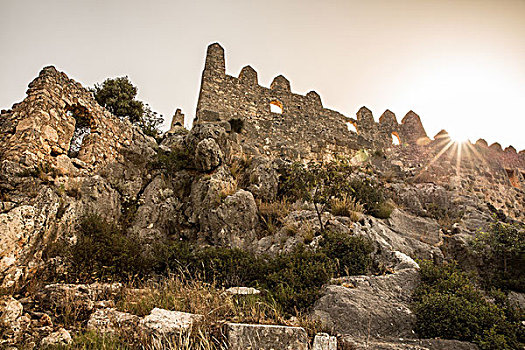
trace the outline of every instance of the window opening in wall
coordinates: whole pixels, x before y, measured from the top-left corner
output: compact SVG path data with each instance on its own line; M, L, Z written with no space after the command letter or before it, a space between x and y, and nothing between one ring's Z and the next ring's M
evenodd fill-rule
M356 125L350 122L347 122L347 127L349 131L356 133L358 133L357 130Z
M517 188L521 188L521 186L519 178L517 172L511 169L505 169L506 172L508 176L510 182L512 186Z
M91 118L87 108L79 105L76 105L67 107L66 115L75 118L75 129L70 143L70 147L68 152L68 156L72 158L77 157L81 149L84 138L91 133Z
M400 145L401 143L400 138L397 132L393 132L391 135L392 139L392 144L395 145Z
M283 113L283 104L279 101L275 100L270 102L270 110L272 113L276 113L281 114Z

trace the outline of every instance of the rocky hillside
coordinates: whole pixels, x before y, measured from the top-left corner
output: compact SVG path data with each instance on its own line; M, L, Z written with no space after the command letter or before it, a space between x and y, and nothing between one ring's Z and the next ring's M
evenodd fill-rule
M1 347L56 348L64 344L77 349L92 343L95 348L256 349L521 349L523 345L524 267L523 230L525 195L519 177L511 181L501 162L502 152L481 144L469 145L470 156L461 153L444 132L426 145L415 144L376 148L371 144L314 163L266 153L244 142L246 130L240 121L209 121L195 124L189 131L178 125L157 141L99 106L87 90L52 67L47 67L29 86L27 98L0 115L0 278L3 296L0 303ZM509 151L503 155L519 169L523 156Z

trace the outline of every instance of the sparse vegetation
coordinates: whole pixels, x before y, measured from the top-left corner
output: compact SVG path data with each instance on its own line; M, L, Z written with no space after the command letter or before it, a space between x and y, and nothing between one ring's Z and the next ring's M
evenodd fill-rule
M364 206L351 196L347 195L340 198L333 198L330 203L331 212L337 216L346 216L350 218L354 222L359 221L361 217L364 212Z
M189 150L184 147L177 147L168 152L161 149L158 152L155 160L150 163L149 166L152 169L159 169L168 175L174 174L176 172L185 169L193 169L192 157Z
M263 226L263 228L267 234L274 234L278 229L284 225L284 219L290 211L290 204L286 198L284 198L279 201L270 202L266 202L258 200L257 202L259 211L259 218Z
M343 158L323 164L311 162L307 165L300 163L292 163L281 176L279 195L288 197L292 200L301 200L314 203L321 229L324 230L324 225L321 213L330 206L338 213L349 211L353 208L343 208L352 204L354 209L359 209L358 202L362 207L365 213L380 218L388 218L393 208L380 188L377 182L367 177L359 177L353 174L355 170ZM352 215L355 220L357 215Z

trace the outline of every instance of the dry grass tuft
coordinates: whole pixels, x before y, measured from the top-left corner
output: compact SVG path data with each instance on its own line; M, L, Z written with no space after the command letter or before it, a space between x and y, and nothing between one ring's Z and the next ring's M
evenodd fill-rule
M340 199L336 198L332 199L330 203L332 213L337 216L343 216L350 217L351 221L356 222L360 220L365 210L363 205L361 203L351 196L346 196Z
M238 183L236 179L232 180L234 181L222 183L221 188L219 194L221 201L225 199L227 197L234 194L237 191L238 187Z
M290 211L291 205L285 197L279 201L271 202L265 202L258 200L257 203L259 211L259 216L264 229L269 236L276 233L278 229L284 225L284 220Z

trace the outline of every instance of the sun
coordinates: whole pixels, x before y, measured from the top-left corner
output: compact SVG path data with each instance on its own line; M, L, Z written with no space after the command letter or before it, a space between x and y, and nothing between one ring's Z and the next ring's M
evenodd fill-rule
M465 143L470 142L469 137L466 132L462 132L458 130L456 130L452 132L449 132L449 136L452 142L457 143Z

